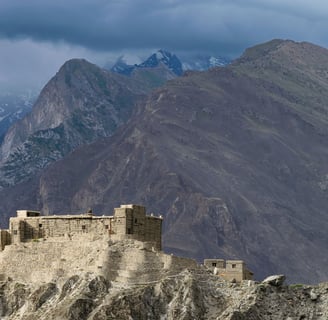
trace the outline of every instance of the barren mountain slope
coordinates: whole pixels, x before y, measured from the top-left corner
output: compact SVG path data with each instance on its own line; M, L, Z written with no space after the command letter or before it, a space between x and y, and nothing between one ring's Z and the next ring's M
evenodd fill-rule
M327 157L328 51L310 44L276 40L246 51L242 58L229 67L213 69L202 73L190 73L169 83L151 94L145 104L141 104L127 125L120 128L113 137L81 148L63 160L49 167L35 183L34 195L38 202L23 202L51 213L82 211L91 206L99 214L106 213L120 203L142 203L151 211L162 212L165 218L164 244L167 251L202 259L206 257L239 258L244 259L259 279L270 273L285 273L290 281L314 282L327 279L328 235L327 200L328 172ZM14 206L3 204L9 214L13 214Z
M11 127L5 136L0 151L1 162L0 167L0 186L5 187L30 178L34 174L44 168L50 163L61 158L78 146L94 141L100 137L111 135L119 125L126 122L137 99L146 94L149 90L142 79L134 80L102 69L82 59L73 59L65 63L58 72L43 89L33 108L31 113Z

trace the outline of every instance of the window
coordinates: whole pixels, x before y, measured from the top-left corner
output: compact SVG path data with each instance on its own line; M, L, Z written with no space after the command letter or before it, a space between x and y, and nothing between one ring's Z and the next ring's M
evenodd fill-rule
M129 227L127 230L127 234L131 234L131 229Z
M213 267L216 267L217 264L214 262L212 264Z
M16 235L17 235L17 230L13 230L13 234Z
M236 268L236 264L232 264L232 268Z
M134 221L134 223L137 223L137 218L135 218Z
M39 224L39 228L42 228L42 224Z
M86 226L84 225L82 225L82 230L85 230L86 228Z
M105 229L109 229L109 225L105 225Z

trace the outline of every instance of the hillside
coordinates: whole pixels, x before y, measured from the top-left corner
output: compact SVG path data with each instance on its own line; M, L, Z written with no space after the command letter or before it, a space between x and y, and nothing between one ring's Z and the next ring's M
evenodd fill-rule
M121 126L113 136L79 149L64 159L48 167L40 177L2 192L2 219L19 207L37 208L49 213L80 212L91 206L100 215L121 203L140 203L146 205L149 210L163 213L165 225L164 240L165 250L201 260L206 257L239 258L244 259L259 279L270 273L285 273L290 281L311 282L327 280L328 234L327 204L328 174L327 155L328 51L312 44L278 40L248 49L241 58L226 68L216 68L206 72L191 72L166 84L149 95L146 103L141 103L126 126Z
M180 258L153 250L148 244L136 240L112 241L107 238L88 240L84 235L76 239L60 238L6 246L4 251L0 252L1 294L0 318L10 320L22 319L27 320L41 319L48 320L109 320L151 319L184 320L196 319L201 320L270 320L293 319L326 320L328 315L327 297L328 293L328 284L321 284L316 286L298 285L287 286L282 283L281 276L274 277L277 281L267 279L260 283L249 280L239 284L227 282L204 267L196 265L193 260ZM17 263L22 258L27 264ZM26 272L28 264L31 272Z
M327 283L311 287L306 285L277 287L265 284L257 284L237 286L223 281L216 277L203 271L185 270L172 276L164 276L161 280L139 285L124 285L109 281L103 277L90 273L81 273L68 277L60 277L60 281L34 285L11 280L2 283L2 289L3 304L0 309L0 315L9 320L21 319L28 320L38 319L43 320L57 319L68 320L105 320L110 319L121 320L140 319L150 319L185 320L189 319L206 320L270 320L293 319L326 320L328 315L327 294Z

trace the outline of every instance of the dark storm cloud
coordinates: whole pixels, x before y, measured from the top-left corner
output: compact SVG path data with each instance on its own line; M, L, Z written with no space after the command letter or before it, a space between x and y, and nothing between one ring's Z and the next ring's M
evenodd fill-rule
M326 19L328 5L323 1L265 0L204 0L200 1L186 0L60 0L53 1L38 0L0 0L0 36L9 39L21 39L28 38L38 41L57 42L64 42L75 45L83 46L89 49L107 51L125 49L157 48L163 47L178 51L224 51L228 54L239 53L247 46L274 38L291 38L297 40L305 40L323 44L327 39L325 32L327 25Z
M118 56L123 55L132 59L145 58L154 50L161 48L168 49L179 55L194 53L236 57L247 47L276 38L287 38L299 41L308 41L328 47L328 2L319 0L196 0L0 0L0 93L6 88L17 88L42 87L66 60L73 58L85 58L101 66L115 61Z

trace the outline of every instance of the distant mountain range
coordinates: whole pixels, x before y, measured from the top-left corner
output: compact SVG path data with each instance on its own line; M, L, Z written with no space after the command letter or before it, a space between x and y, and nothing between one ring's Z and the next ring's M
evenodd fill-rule
M2 183L0 216L2 224L7 226L7 218L20 208L40 209L45 213L83 212L91 206L97 214L110 214L112 209L121 203L137 203L146 205L150 212L161 212L164 217L164 245L166 251L200 259L207 257L238 258L245 260L259 279L270 273L285 273L291 282L311 282L327 280L328 268L328 221L326 212L328 183L328 111L328 50L308 43L297 43L292 41L275 40L251 48L228 66L215 68L202 72L188 72L178 78L163 62L156 67L137 67L127 76L105 71L83 60L68 61L43 90L31 113L9 129L1 148L2 165L1 172Z
M127 64L124 59L124 55L120 57L112 67L106 67L115 72L126 75L131 75L136 69L145 68L155 68L161 65L166 66L170 70L177 76L181 76L184 71L190 70L203 71L213 67L222 66L228 65L231 61L227 58L208 56L196 55L192 55L186 56L182 59L179 58L174 54L162 49L161 49L149 56L146 60L139 64L131 65Z
M73 59L65 63L56 75L43 89L32 110L21 122L15 123L31 111L33 100L22 96L8 96L7 101L3 99L4 115L0 122L0 138L3 139L0 149L0 188L10 186L27 179L32 175L46 167L51 163L60 159L77 147L96 140L101 137L106 137L112 134L118 126L127 121L136 102L143 97L153 89L178 76L183 73L182 65L179 59L173 54L164 50L159 50L139 65L131 66L125 64L121 58L109 71L101 68L82 59ZM16 100L17 106L12 102ZM10 97L12 101L8 104Z

